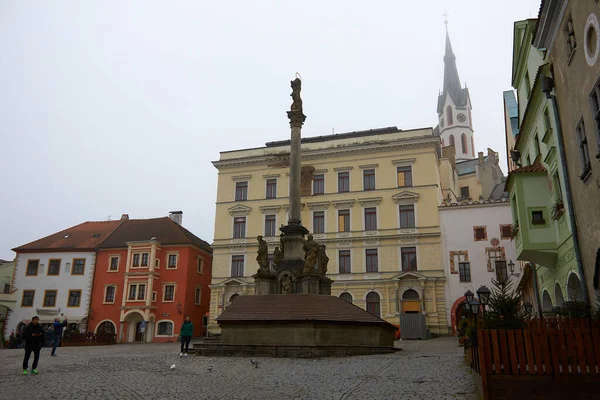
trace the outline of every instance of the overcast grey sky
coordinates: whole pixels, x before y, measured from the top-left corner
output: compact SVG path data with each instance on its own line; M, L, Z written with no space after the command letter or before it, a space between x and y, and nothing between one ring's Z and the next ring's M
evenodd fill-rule
M310 136L392 126L407 129L437 125L436 98L442 85L445 30L441 13L449 12L449 30L462 83L467 82L472 100L476 151L484 151L489 145L505 158L502 91L510 89L513 21L536 17L540 0L484 1L480 0L376 1L101 1L0 1L0 103L1 175L0 258L11 259L15 256L9 249L87 220L117 219L125 212L132 218L160 217L172 210L184 210L183 225L210 243L213 237L217 171L211 164L223 150L261 146L267 141L285 139L290 133L285 111L291 104L289 82L297 71L302 74L304 107L307 118L302 134Z

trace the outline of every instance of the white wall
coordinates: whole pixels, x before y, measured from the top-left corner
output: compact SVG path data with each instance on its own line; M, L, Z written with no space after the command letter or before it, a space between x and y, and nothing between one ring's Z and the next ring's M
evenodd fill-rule
M57 290L57 295L55 307L46 307L45 309L51 309L60 308L60 312L57 316L62 319L61 312L73 323L87 315L89 307L89 297L95 263L95 252L63 252L47 253L22 253L17 255L17 261L14 286L16 290L15 297L17 301L16 309L9 314L7 330L8 335L21 322L25 319L31 319L36 314L45 319L53 319L55 315L42 316L38 309L44 309L43 303L45 290ZM67 307L69 290L82 290L80 307ZM38 276L26 276L27 264L29 259L39 259L40 265L44 264L44 268L38 268ZM83 275L71 275L74 258L84 258L86 261ZM33 307L21 307L23 290L35 290ZM59 275L48 275L49 259L61 259L60 271ZM66 271L66 263L70 263L70 269Z
M468 289L475 294L480 285L486 285L491 291L492 287L491 279L497 278L495 272L488 272L486 248L493 247L490 242L494 237L500 240L500 247L504 247L507 264L511 259L516 264L515 273L520 273L519 263L516 259L516 246L514 241L501 239L500 225L512 224L512 219L510 207L510 202L497 204L444 207L439 208L440 221L442 228L442 236L443 262L446 279L446 309L449 325L451 320L451 309L456 300L462 297ZM450 251L458 251L467 249L471 271L471 282L460 282L459 275L450 273ZM487 241L474 241L473 227L485 225L487 230ZM515 290L519 277L513 277L513 288ZM458 263L454 267L458 272Z

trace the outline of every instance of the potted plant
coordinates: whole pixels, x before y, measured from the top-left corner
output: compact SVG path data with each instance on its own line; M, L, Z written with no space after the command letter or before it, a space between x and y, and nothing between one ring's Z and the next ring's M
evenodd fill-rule
M555 220L556 220L561 217L564 213L565 212L564 203L562 199L558 199L552 207L551 212L551 218Z
M515 238L519 231L519 225L518 221L513 224L511 234L512 238Z

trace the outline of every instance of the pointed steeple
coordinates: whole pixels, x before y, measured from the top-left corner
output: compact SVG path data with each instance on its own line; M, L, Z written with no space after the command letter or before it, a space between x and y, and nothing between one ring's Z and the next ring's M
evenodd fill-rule
M452 98L456 101L458 96L457 95L461 89L461 85L456 64L456 58L453 52L451 43L448 32L446 26L446 40L444 60L444 80L443 93L449 93Z

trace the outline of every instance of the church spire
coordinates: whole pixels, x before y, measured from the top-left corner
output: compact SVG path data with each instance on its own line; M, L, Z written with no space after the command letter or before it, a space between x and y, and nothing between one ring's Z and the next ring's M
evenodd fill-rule
M451 43L449 35L446 27L446 40L444 60L444 81L443 92L444 94L448 93L456 101L460 91L462 89L460 81L456 64L456 58L453 52Z

